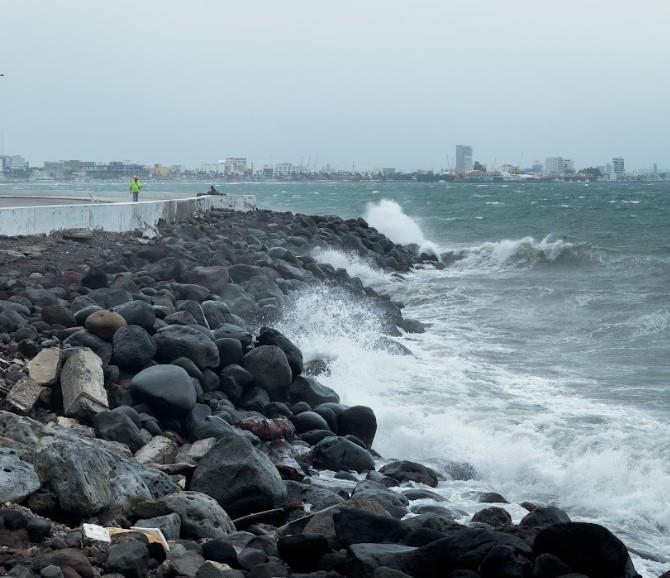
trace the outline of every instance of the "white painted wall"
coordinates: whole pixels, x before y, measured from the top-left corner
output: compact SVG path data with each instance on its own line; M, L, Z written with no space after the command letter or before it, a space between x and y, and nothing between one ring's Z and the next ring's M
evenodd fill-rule
M155 227L161 218L170 224L185 220L198 213L203 213L215 208L243 211L255 210L256 200L254 195L238 196L225 196L206 196L174 200L85 204L0 208L0 235L9 236L48 234L57 231L68 229L79 229L102 230L112 232L125 232Z

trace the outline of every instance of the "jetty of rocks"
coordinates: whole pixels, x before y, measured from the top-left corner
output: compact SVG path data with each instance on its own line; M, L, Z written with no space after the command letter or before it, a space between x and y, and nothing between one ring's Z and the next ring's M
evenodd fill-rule
M456 523L447 501L432 490L450 475L415 462L383 460L374 450L377 421L372 407L342 405L337 390L318 382L329 362L304 358L300 349L274 326L292 294L319 283L334 285L377 308L385 321L379 344L401 354L411 353L392 338L406 332L424 331L422 324L402 317L401 306L363 284L359 279L312 258L314 248L333 248L357 255L379 268L402 275L421 262L441 266L434 257L393 243L362 220L259 211L245 213L215 210L178 224L159 226L160 236L150 241L132 234L65 232L48 237L0 239L0 574L17 577L114 578L152 576L201 578L354 577L551 578L555 577L632 578L637 575L625 545L603 526L571 521L565 512L550 505L526 504L528 515L514 525L499 494L481 494L482 508L468 524ZM429 498L435 503L418 509L412 503Z

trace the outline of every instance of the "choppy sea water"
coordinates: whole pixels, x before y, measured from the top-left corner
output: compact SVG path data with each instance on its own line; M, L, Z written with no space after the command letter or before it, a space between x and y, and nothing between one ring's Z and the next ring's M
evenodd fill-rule
M374 348L379 322L375 312L332 291L318 287L298 296L281 327L300 344L306 356L331 359L331 374L321 380L339 391L345 403L368 404L376 410L380 427L375 446L382 455L443 464L454 461L474 465L475 479L444 481L439 489L449 500L449 507L464 521L479 508L477 490L501 491L512 504L525 500L554 503L567 510L573 519L600 523L611 529L633 550L636 567L644 576L657 576L670 565L670 372L670 185L634 183L518 183L481 185L448 183L262 183L223 186L231 193L256 194L261 208L349 217L362 216L396 242L416 242L443 255L449 264L444 270L422 269L397 280L355 257L324 248L317 256L354 274L406 304L404 315L431 324L425 334L400 338L415 356L396 356ZM208 188L198 183L150 185L156 197L179 196ZM103 199L125 194L125 184L95 185L94 195ZM27 192L54 191L52 184L26 185ZM508 506L515 522L525 513L518 505ZM72 186L60 186L57 194L72 194ZM92 186L76 185L79 195ZM0 185L0 195L13 192Z

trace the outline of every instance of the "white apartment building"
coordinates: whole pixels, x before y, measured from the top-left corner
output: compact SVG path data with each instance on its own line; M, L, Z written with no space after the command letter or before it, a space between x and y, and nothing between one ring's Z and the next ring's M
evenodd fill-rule
M471 172L473 169L473 150L471 145L456 145L456 149L455 170L457 174L465 174Z
M554 177L564 177L575 173L573 160L564 158L559 156L555 157L550 157L546 158L545 163L544 172L545 176Z
M275 165L274 170L274 176L277 178L286 178L290 176L293 172L293 164L286 162L284 163L280 163Z
M227 176L244 176L246 171L247 163L247 159L243 157L228 157L223 161L219 161L219 165L223 164L223 174Z
M611 171L610 176L611 180L620 180L624 178L625 174L624 157L613 157L612 160Z
M27 168L28 164L23 156L19 155L12 156L4 156L4 170L15 171L19 171L23 170Z

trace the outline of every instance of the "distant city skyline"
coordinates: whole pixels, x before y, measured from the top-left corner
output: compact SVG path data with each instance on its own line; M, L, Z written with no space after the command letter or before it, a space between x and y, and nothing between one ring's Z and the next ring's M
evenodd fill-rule
M534 160L531 166L520 166L508 163L491 167L472 159L473 147L469 145L456 145L456 165L440 168L405 170L394 167L357 168L354 164L349 170L327 165L321 167L286 162L258 165L245 157L228 157L213 163L202 163L199 167L191 168L178 164L153 163L147 164L119 161L98 162L79 159L48 161L39 166L32 165L21 155L6 156L0 155L0 180L77 180L130 178L134 176L157 179L181 179L185 177L257 180L306 180L323 177L340 179L357 178L393 180L438 180L442 178L453 180L600 180L613 181L637 179L660 181L670 181L670 170L659 169L656 163L646 170L626 171L624 157L614 157L607 164L585 167L576 167L573 160L559 156L547 157L544 162Z
M216 165L222 166L220 172L228 174L244 174L244 169L240 170L240 166L251 167L261 171L265 167L278 167L285 171L287 167L300 167L306 170L319 171L329 167L335 170L346 170L366 172L388 169L391 163L369 166L354 161L346 166L340 166L326 161L322 163L315 157L306 156L298 160L285 160L273 163L264 163L256 161L252 158L241 156L225 156L217 160L203 160L192 165L186 163L156 160L128 159L93 159L88 158L72 159L54 157L37 162L21 154L4 155L4 162L0 164L0 172L3 168L18 168L22 162L34 168L46 167L49 163L69 161L92 163L101 165L120 162L147 166L162 165L171 165L190 170L198 170L206 167L213 172L217 172ZM595 167L603 167L613 164L619 173L623 173L624 157L619 155L604 157L599 163L577 163L574 159L560 156L539 156L521 164L501 160L494 163L484 162L476 156L476 151L472 145L455 145L455 154L445 154L445 161L442 166L437 167L424 165L415 167L397 166L390 167L395 171L409 172L427 170L453 172L460 174L467 173L480 166L495 170L505 167L514 167L536 173L547 169L548 174L562 175L566 172ZM626 159L625 166L627 172L643 172L667 168L653 160L640 167L631 167ZM546 167L551 163L551 168Z

